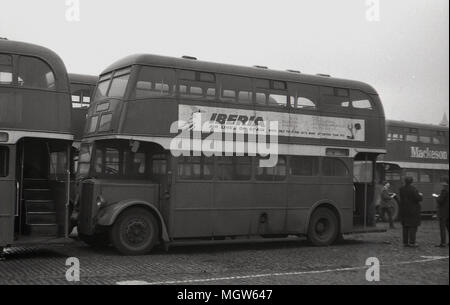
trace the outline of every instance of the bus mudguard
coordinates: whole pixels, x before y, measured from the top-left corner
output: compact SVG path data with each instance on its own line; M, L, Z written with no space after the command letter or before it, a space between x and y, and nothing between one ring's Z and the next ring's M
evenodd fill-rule
M129 200L120 201L116 203L107 206L100 210L98 217L97 224L103 226L111 226L115 221L120 214L125 210L130 207L135 207L139 206L147 208L154 212L160 222L161 226L161 237L164 242L170 242L169 237L167 229L162 217L162 216L158 210L153 204L140 200L129 199Z

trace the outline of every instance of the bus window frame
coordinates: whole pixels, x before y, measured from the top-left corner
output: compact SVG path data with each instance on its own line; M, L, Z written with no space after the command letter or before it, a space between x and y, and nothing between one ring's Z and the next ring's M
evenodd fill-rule
M58 92L58 80L56 76L56 74L52 66L44 59L40 57L31 55L21 54L15 54L17 58L13 61L13 65L15 65L15 69L13 66L13 71L15 71L15 75L13 72L13 81L14 87L23 88L23 89L40 90L48 92ZM54 88L52 89L40 87L35 87L23 85L19 85L19 73L20 69L21 57L29 58L33 58L45 64L49 69L52 72L54 80Z

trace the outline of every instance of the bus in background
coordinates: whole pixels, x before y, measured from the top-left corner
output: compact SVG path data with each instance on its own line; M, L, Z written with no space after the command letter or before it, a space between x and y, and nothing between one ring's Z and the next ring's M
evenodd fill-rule
M297 236L306 236L314 245L330 245L345 233L370 230L375 214L373 202L376 157L386 152L385 124L384 111L377 92L365 83L333 78L326 75L308 75L295 71L274 71L261 66L247 67L202 62L191 57L175 58L151 55L133 55L117 61L101 74L88 116L80 154L78 175L81 180L78 225L79 236L88 243L111 242L121 253L135 255L149 252L157 243L168 245L206 240ZM234 148L238 146L248 148L253 140L248 133L241 139L237 134L265 128L264 123L278 121L277 160L275 167L260 167L261 155L253 155L249 149L237 154ZM175 137L183 137L181 130L191 130L195 117L200 117L201 123L209 126L204 138L211 132L225 130L225 137L219 138L217 147L202 148L192 144L183 155L179 155L181 148L170 149ZM205 148L219 155L211 157L205 153ZM173 123L179 124L176 132L170 128ZM227 133L236 133L226 142Z
M71 120L72 132L75 137L75 143L79 149L79 144L83 135L85 122L86 122L87 109L89 108L93 95L98 78L97 76L79 74L69 73L69 78L71 94L72 106L72 116Z
M78 74L69 73L69 78L72 104L71 117L71 132L74 136L74 141L72 145L72 156L71 173L76 173L77 169L80 145L84 130L86 121L87 112L90 105L98 78L97 76Z
M440 182L449 175L449 161L448 157L449 149L449 128L444 126L409 122L388 120L387 123L387 154L380 157L377 166L378 182L385 181L390 182L392 191L398 194L399 189L405 176L409 176L414 179L414 183L423 194L424 199L422 203L422 213L426 215L432 215L437 211L436 201L431 194L435 193L439 195L441 187ZM395 202L394 217L398 218L398 204Z
M0 250L7 246L18 244L43 242L68 235L68 213L70 178L68 173L71 147L74 138L71 129L71 104L69 82L65 66L59 56L49 49L37 45L1 39L0 44L0 217Z

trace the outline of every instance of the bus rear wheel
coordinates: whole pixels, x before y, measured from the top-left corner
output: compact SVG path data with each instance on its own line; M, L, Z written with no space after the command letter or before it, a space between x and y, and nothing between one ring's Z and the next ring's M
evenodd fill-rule
M148 253L151 251L157 242L159 237L159 227L156 219L152 213L142 208L130 208L122 213L117 219L111 230L111 240L115 248L121 253L125 255L140 255Z
M308 238L309 242L316 246L327 246L333 244L339 236L339 223L338 218L334 212L330 208L320 207L315 210L312 215L309 223L308 234Z

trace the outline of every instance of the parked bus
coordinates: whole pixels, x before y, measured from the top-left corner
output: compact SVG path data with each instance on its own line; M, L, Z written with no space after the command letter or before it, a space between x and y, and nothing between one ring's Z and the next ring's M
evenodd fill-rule
M46 242L56 238L68 236L68 218L70 178L69 174L71 149L74 137L71 128L71 103L69 82L65 66L59 56L49 49L37 45L1 39L0 44L0 248L0 254L4 247L16 244Z
M378 167L379 182L384 180L390 182L392 191L397 193L402 184L403 177L408 176L412 177L416 186L424 195L424 199L422 203L422 213L426 215L431 215L435 213L437 208L435 198L431 195L434 193L439 194L441 187L440 182L449 175L449 158L448 160L449 146L448 140L449 134L449 128L443 126L400 121L389 120L387 123L387 154L379 158ZM398 218L398 205L397 201L393 201L394 205L394 217Z
M376 91L370 86L361 82L338 79L323 75L308 75L295 71L274 71L261 66L245 67L199 61L191 57L175 58L151 55L132 55L114 63L101 74L88 116L80 154L79 177L82 181L79 204L78 231L81 238L91 244L110 242L122 253L135 255L149 252L157 243L168 246L182 242L206 240L270 237L305 236L315 245L330 245L342 234L369 228L375 215L373 201L376 158L385 151L385 121L383 108ZM245 131L269 121L278 121L278 160L276 166L267 168L260 166L261 155L252 155L249 150L238 156L231 147L238 146L237 130L243 126ZM182 155L170 145L187 128L197 114L201 114L201 122L210 125L211 130L225 130L225 134L234 133L230 146L211 148L218 155L211 157L194 145ZM253 140L246 134L243 143L248 145ZM179 125L176 132L170 128L175 121ZM227 144L223 137L218 141Z

